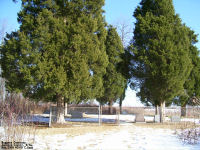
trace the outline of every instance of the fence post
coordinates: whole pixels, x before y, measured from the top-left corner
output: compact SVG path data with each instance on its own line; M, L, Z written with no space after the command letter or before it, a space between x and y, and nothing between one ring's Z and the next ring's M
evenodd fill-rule
M50 105L50 109L49 120L49 127L51 127L51 123L52 113L52 107Z
M99 112L98 116L99 120L99 127L101 124L101 103L99 106Z
M119 126L120 124L120 117L119 119L120 115L120 109L119 111L116 107L116 122Z
M120 111L121 107L118 112L118 125L120 125Z

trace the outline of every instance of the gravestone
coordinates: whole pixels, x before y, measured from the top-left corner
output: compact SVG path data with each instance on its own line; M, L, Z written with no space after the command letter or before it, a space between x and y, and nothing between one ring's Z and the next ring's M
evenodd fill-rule
M138 123L136 122L140 123L144 122L143 123L145 122L144 114L136 114L135 122Z
M82 112L78 112L76 111L71 113L71 118L83 118L83 113Z
M171 122L180 122L181 120L180 116L172 116L171 118Z
M160 115L155 115L154 118L154 122L156 123L160 123Z

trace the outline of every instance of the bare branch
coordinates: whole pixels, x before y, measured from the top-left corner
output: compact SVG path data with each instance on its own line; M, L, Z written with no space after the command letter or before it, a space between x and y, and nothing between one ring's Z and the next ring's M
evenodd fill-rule
M4 19L0 22L0 43L2 41L5 36L6 31L7 27L7 21L8 20Z
M124 47L126 47L129 43L131 39L133 31L132 27L131 26L128 22L128 20L124 20L120 19L122 20L117 21L114 26L117 28L118 33L120 36Z

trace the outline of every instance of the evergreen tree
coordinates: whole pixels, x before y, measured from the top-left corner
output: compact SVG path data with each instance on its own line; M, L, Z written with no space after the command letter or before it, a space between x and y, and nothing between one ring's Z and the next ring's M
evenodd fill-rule
M164 112L165 102L170 103L175 96L180 93L184 90L184 84L188 77L190 73L192 66L191 60L189 56L191 42L188 28L181 23L181 19L175 13L173 5L172 0L142 0L140 4L136 9L134 13L134 17L136 18L133 41L133 59L132 74L138 82L137 86L139 87L140 91L139 95L148 102L161 106L160 113L162 123L165 116Z
M118 32L122 42L124 48L124 52L121 56L122 60L119 64L118 71L119 69L121 73L122 73L126 80L126 82L123 93L122 94L119 99L120 114L121 112L122 114L122 103L125 97L125 95L127 88L130 84L129 85L130 81L129 78L130 80L129 68L131 55L129 50L128 49L128 45L130 41L130 38L132 33L130 25L124 20L119 20L121 21L118 21L116 25L115 25L117 29L117 33Z
M121 57L122 61L120 63L119 62L118 69L122 74L125 79L125 83L123 89L124 89L123 92L120 97L119 100L120 113L122 113L122 103L125 98L126 91L129 85L130 87L131 85L131 81L130 77L131 79L130 72L130 66L131 54L129 50L127 49L129 48L124 48L124 53L122 53Z
M8 34L4 44L1 48L1 63L3 71L3 75L6 79L6 85L8 90L21 92L26 96L36 99L52 101L57 102L58 111L57 116L57 122L61 124L64 120L63 100L64 101L77 103L83 100L91 99L103 94L103 82L102 78L105 73L108 62L104 44L106 36L105 23L103 16L102 17L103 12L102 8L104 4L104 0L69 0L22 0L22 9L18 15L18 22L20 23L20 27L19 31Z
M197 43L197 34L196 36L193 30L189 29L190 31L190 39L192 44L191 43L190 49L190 53L189 55L192 61L193 68L192 69L190 74L188 78L184 84L184 92L179 95L175 97L173 102L176 104L181 106L182 107L181 112L182 116L185 116L186 114L186 108L185 108L187 104L191 105L191 99L195 97L198 99L200 98L200 61L199 52L196 46L192 45L194 44Z
M120 38L116 30L116 29L111 26L109 26L105 45L106 45L106 50L108 57L109 61L108 65L106 69L106 73L103 78L103 82L104 92L103 96L98 98L97 100L102 104L107 103L108 101L110 109L110 111L108 112L112 113L112 105L116 100L120 98L124 91L124 89L126 85L126 80L122 73L120 71L119 66L122 61L121 55L125 52L124 51L123 46Z

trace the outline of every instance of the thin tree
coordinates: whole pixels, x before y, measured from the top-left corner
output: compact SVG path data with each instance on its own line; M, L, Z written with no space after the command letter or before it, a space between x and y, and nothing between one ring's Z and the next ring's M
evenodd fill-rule
M126 84L126 80L123 75L120 71L119 69L119 65L122 61L121 56L124 52L123 46L120 38L116 30L113 26L109 26L106 40L106 50L108 57L109 62L107 67L106 69L106 73L103 78L103 81L104 93L102 97L98 97L97 101L98 100L101 103L109 103L109 113L112 114L112 105L114 101L115 103L117 99L119 99L124 91L125 86Z
M175 12L173 5L172 0L142 0L140 4L136 9L134 13L134 17L136 18L134 33L132 50L133 54L133 58L132 75L138 82L137 86L140 90L140 95L143 95L144 99L153 104L161 106L160 112L161 122L163 122L165 117L165 103L170 103L175 96L180 93L184 90L184 84L188 77L191 71L192 66L191 59L189 56L191 42L189 34L189 30L186 26L181 23L181 19L179 17Z
M118 70L120 70L120 71L126 79L126 82L123 93L122 94L119 99L120 114L121 112L122 114L122 103L125 97L125 95L127 88L130 84L130 76L129 71L130 63L130 59L131 55L129 50L128 52L128 48L127 48L131 39L132 35L133 34L131 25L128 22L128 20L122 19L121 19L117 21L114 26L115 26L120 37L123 45L124 51L124 53L120 55L122 60L118 66Z
M128 23L128 20L123 19L125 20L120 19L120 20L116 22L114 26L115 26L120 37L123 44L123 47L126 48L128 46L132 36L133 32L131 25Z
M5 91L6 93L5 86L5 79L1 77L0 78L0 101L4 100L6 94ZM7 25L5 20L1 25L0 30L0 45L4 44L3 43L3 40L5 36ZM1 66L0 69L0 76L2 72Z

